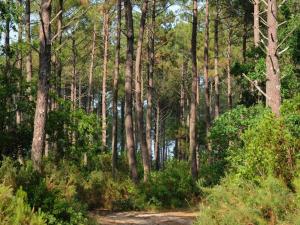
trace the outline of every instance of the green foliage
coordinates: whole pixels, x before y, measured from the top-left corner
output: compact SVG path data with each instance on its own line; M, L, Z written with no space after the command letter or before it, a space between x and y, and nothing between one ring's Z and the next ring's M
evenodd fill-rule
M205 151L201 152L201 160L200 175L205 185L212 185L218 183L220 179L224 175L228 168L228 161L225 159L228 155L228 151L232 146L241 147L243 146L243 142L240 137L247 128L261 117L268 112L262 105L258 105L248 108L243 106L239 106L223 114L218 118L214 122L211 128L209 136L209 140L212 148L211 154L209 154Z
M35 212L32 210L27 201L27 197L26 193L21 189L17 190L16 194L14 196L12 188L9 187L2 184L0 184L0 223L3 225L46 225L45 219L45 215L41 211Z
M286 126L292 134L294 136L299 139L300 137L300 94L299 94L294 97L294 98L287 100L284 101L281 107L281 112L284 122Z
M161 171L151 173L151 177L148 182L143 185L140 189L145 198L148 207L173 207L171 208L181 207L185 206L191 202L195 199L197 195L197 191L194 183L190 174L190 168L188 163L184 161L178 161L174 160L166 163L165 168Z
M27 194L29 204L36 209L38 209L42 212L43 217L47 224L75 225L80 224L87 224L88 221L84 205L77 200L75 184L75 173L73 172L66 166L59 168L45 165L45 170L43 174L39 174L34 170L30 161L26 161L26 165L22 166L18 165L10 159L7 159L2 162L0 169L0 174L6 174L2 177L1 182L13 187L15 190L20 186Z
M242 146L234 145L230 147L227 159L229 161L232 173L236 174L238 177L242 177L251 180L255 180L272 175L278 177L282 177L289 185L295 171L295 155L299 149L300 146L298 141L291 134L285 126L282 120L276 118L270 113L265 115L249 127L241 137L243 144Z
M201 205L200 213L196 223L198 225L229 225L252 224L266 225L269 224L281 224L292 225L299 216L300 203L296 195L287 188L284 183L277 179L269 176L267 179L261 179L257 184L251 181L241 180L239 184L237 184L229 178L224 180L221 185L218 185L211 189L205 189L207 196Z

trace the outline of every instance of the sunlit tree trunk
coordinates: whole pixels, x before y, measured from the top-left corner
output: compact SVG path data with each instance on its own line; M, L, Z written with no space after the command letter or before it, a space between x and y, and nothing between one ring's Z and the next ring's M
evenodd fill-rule
M31 82L32 78L32 60L31 35L31 28L30 24L31 18L30 19L31 13L31 0L26 0L25 13L25 20L26 38L27 50L27 54L25 58L26 64L26 80L29 84ZM28 91L29 94L31 91L30 86L27 91ZM32 99L32 97L30 93L29 97L31 101Z
M102 115L101 119L102 123L102 144L103 150L106 150L107 146L107 131L106 104L106 87L107 77L108 59L108 55L109 35L109 12L106 10L105 9L104 16L103 26L104 44L104 48L103 67L102 88Z
M219 71L218 73L219 67L218 69L219 63L219 0L217 0L216 3L216 14L214 26L214 71L215 75L214 79L215 83L215 118L217 118L220 114L220 101L219 86L220 88L219 79Z
M205 34L204 53L204 72L205 92L205 110L206 120L205 118L206 126L206 134L207 136L210 128L210 99L209 80L209 73L208 69L209 63L209 2L210 1L206 0L206 7L205 14L206 12L205 21Z
M87 102L87 112L91 113L93 110L92 94L93 82L94 63L95 52L96 38L96 24L94 24L93 29L93 38L92 42L91 57L91 61L89 71L88 85Z
M56 69L57 81L56 85L58 97L62 97L62 92L61 88L62 84L62 61L61 57L62 52L61 49L62 41L62 34L63 16L63 0L59 0L58 12L60 13L57 19L57 33L58 45L59 45L56 57L57 61Z
M138 180L136 160L136 156L134 138L133 130L132 109L132 89L133 67L133 57L134 47L133 49L134 42L133 21L131 0L124 0L125 10L125 18L127 33L126 37L127 37L126 65L125 74L125 121L126 141L127 153L129 164L131 178L132 178L134 182L137 182Z
M47 114L47 105L49 84L49 80L51 69L51 31L50 27L51 9L51 0L41 0L41 4L40 13L41 18L39 36L40 41L39 62L39 74L37 94L36 108L35 112L33 136L31 156L33 163L34 167L37 171L41 172L41 166L42 154L44 149L45 139L45 126Z
M160 168L160 148L159 144L160 130L160 107L158 102L156 108L155 127L155 144L154 148L155 164L156 170L159 170Z
M147 10L148 4L148 0L144 0L142 7L142 12L140 21L139 34L138 38L136 55L135 74L135 94L136 100L135 104L136 108L136 116L137 128L138 138L140 143L142 155L144 171L144 181L147 181L150 172L149 157L144 128L143 123L144 125L143 112L143 106L141 96L141 64L143 38L144 34L146 18L148 9Z
M232 39L232 31L230 27L229 30L228 34L227 49L227 98L228 108L231 109L232 109L232 89L231 66L231 57Z
M149 64L148 77L147 98L147 104L146 125L146 135L147 145L150 163L152 160L152 156L151 135L151 128L152 112L152 108L153 88L153 76L154 72L155 56L155 49L154 42L155 34L156 4L156 0L152 0L152 11L151 24L149 30L149 37L148 52Z
M189 136L190 146L189 144L190 154L189 159L191 166L191 170L192 176L195 180L197 177L197 173L196 152L196 141L197 135L196 135L197 113L197 106L196 102L197 94L197 82L198 84L197 78L198 80L197 71L197 59L196 55L197 45L197 17L198 11L197 0L193 0L193 15L192 34L191 45L192 67L193 76L192 87L191 95L190 110L189 131Z
M115 176L115 172L117 165L117 147L118 127L118 112L117 108L118 98L118 87L119 77L120 57L120 47L121 27L121 17L122 9L121 0L117 0L117 17L116 44L115 63L115 67L113 81L113 94L112 109L113 113L112 132L112 168L113 176Z
M259 8L260 0L255 0L253 1L254 7L254 15L253 13L254 23L253 29L254 31L254 43L255 47L258 47L260 42L260 33L259 29L260 29L259 21L260 21L259 17L260 15L259 16L260 11Z
M280 116L281 95L280 90L281 86L280 81L280 71L278 57L278 50L277 52L278 47L277 30L278 26L277 21L277 0L268 0L267 25L268 23L268 41L266 61L266 70L267 74L266 91L267 98L265 103L270 107L272 111L276 116Z

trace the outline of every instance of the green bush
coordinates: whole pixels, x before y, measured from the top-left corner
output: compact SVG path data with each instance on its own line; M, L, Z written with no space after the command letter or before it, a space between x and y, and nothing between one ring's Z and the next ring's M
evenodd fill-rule
M277 179L269 176L267 179L261 179L257 184L251 181L241 180L239 184L228 178L223 181L221 185L218 185L211 189L205 189L207 196L201 205L199 216L195 224L200 225L230 225L253 224L261 225L276 224L287 224L285 225L300 224L295 222L299 216L300 202L296 195L287 188L284 183Z
M288 185L291 181L295 172L295 168L296 154L300 148L299 142L289 131L284 124L282 119L275 118L272 113L263 115L265 116L258 120L246 130L244 134L241 135L242 146L230 146L229 155L227 158L231 168L231 172L239 177L242 177L251 180L256 180L262 178L260 177L274 176L283 178Z
M163 170L156 172L152 172L149 181L140 187L141 195L144 195L148 207L172 207L172 208L185 206L195 199L197 192L195 185L192 178L190 174L190 169L189 164L185 161L179 161L174 160L167 162Z
M209 136L209 140L211 144L212 150L210 155L205 151L201 152L201 160L200 175L205 185L212 185L217 184L220 180L220 178L224 176L228 169L228 161L225 160L228 155L228 151L231 146L242 147L243 143L241 139L241 136L247 128L261 117L269 111L261 105L257 105L249 108L242 106L238 106L232 110L226 112L216 119L213 124L211 128ZM211 158L211 160L207 159Z
M12 186L15 191L20 187L27 193L29 205L41 211L46 222L48 224L72 225L87 224L88 222L85 208L83 204L77 200L75 172L70 165L69 169L66 165L60 168L53 165L46 164L44 170L44 174L39 174L34 170L30 161L26 161L24 166L19 165L12 160L8 158L1 162L0 173L5 175L1 178L1 182L7 185Z
M10 187L0 184L0 221L1 225L45 225L46 223L43 215L40 211L34 212L29 205L27 201L27 197L26 193L21 189L18 190L14 196L13 191Z

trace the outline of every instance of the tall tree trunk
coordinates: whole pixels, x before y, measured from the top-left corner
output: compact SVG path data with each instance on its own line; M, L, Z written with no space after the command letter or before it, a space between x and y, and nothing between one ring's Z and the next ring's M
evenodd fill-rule
M280 88L281 88L280 79L280 72L277 48L278 50L277 27L278 29L277 18L277 0L269 0L268 3L267 21L268 27L268 42L266 64L267 79L266 86L266 95L268 96L266 100L266 104L270 107L272 111L276 116L280 116L281 95Z
M214 71L215 75L214 79L215 83L215 118L217 118L220 114L220 101L219 86L220 88L219 79L218 65L219 63L219 0L216 0L216 14L214 26Z
M156 170L159 170L160 168L160 148L159 144L160 130L160 107L158 102L156 108L156 112L155 123L156 121L155 130L155 144L154 148L155 164Z
M61 82L62 84L62 61L61 56L62 34L63 16L63 0L59 0L59 4L58 11L60 13L57 20L57 31L58 35L57 36L59 48L58 49L56 57L57 62L56 67L57 82L56 83L57 93L59 97L62 97Z
M136 154L135 149L133 129L132 110L132 89L133 67L133 57L134 47L133 49L134 40L133 21L131 0L124 0L125 10L125 19L127 31L127 45L126 58L125 81L125 121L126 141L128 158L130 171L130 174L134 182L138 182L137 168L136 161Z
M152 157L151 134L151 128L152 112L152 108L153 88L153 76L154 72L155 56L155 45L154 41L155 37L155 29L156 9L156 0L152 0L152 18L150 27L149 32L149 39L148 52L149 64L148 77L147 98L147 104L146 125L146 135L147 145L150 163L151 165Z
M247 59L246 53L247 49L247 45L248 31L248 15L246 11L246 9L245 9L243 21L243 26L242 47L243 59L243 63L246 63Z
M227 58L227 98L228 108L231 109L232 109L232 92L231 69L231 59L232 37L232 31L230 27L229 30L228 35Z
M150 171L149 159L149 155L145 136L144 128L143 123L144 125L143 112L143 106L141 96L141 66L142 48L145 26L145 24L147 13L148 0L144 0L142 7L142 12L140 22L139 33L137 47L136 58L135 73L136 77L135 81L136 105L136 117L138 137L140 143L142 155L144 171L144 181L147 181Z
M73 34L72 41L72 73L71 90L71 99L73 110L77 109L76 108L77 90L76 92L77 82L77 65L76 67L77 60L77 56L76 43L75 34Z
M107 131L106 104L106 87L107 77L108 59L108 55L109 35L109 13L105 8L103 26L104 44L104 48L103 67L102 88L102 135L102 144L103 150L106 150L107 148Z
M30 25L31 21L30 14L31 16L31 0L26 0L25 13L25 20L26 38L26 42L28 49L27 54L25 59L26 63L26 80L29 84L31 82L32 78L32 60L31 35L31 29ZM30 86L27 91L28 91L28 93L32 93L31 92ZM29 96L30 101L32 98L31 94Z
M96 40L96 22L93 27L93 38L92 43L91 58L91 62L89 70L88 86L87 103L87 112L91 113L93 111L92 94L93 79L94 65L95 50Z
M196 140L197 136L196 135L197 113L197 104L196 104L198 79L197 70L197 58L196 54L197 44L197 17L198 11L197 0L193 0L193 17L192 32L191 45L192 67L193 76L192 87L191 97L190 110L189 133L189 137L190 145L189 144L190 154L189 159L191 166L191 172L193 179L197 179L197 173L196 152Z
M121 123L120 136L121 138L120 143L121 151L125 151L125 137L124 133L125 123L125 103L124 98L122 98L121 103Z
M209 2L210 1L206 0L206 8L205 13L206 11L205 22L205 36L204 55L204 71L205 91L205 110L206 120L205 118L206 126L206 136L208 136L208 134L210 127L211 120L210 117L210 99L209 80L208 68L209 64L209 20Z
M121 0L117 0L117 22L116 43L115 63L115 67L113 81L113 94L112 109L113 113L112 134L112 168L113 176L115 176L115 172L117 165L117 147L118 127L118 112L117 108L118 98L118 87L119 77L120 57L120 47L121 27L121 17L122 9Z
M49 80L51 69L51 30L50 26L51 10L51 0L41 0L41 4L40 13L41 19L39 35L40 42L39 61L39 74L37 96L36 108L35 112L33 136L31 156L33 163L34 167L37 171L41 172L41 164L42 154L44 149L45 135L45 128L47 113L47 105L49 84Z
M185 152L184 145L186 134L185 126L186 128L185 121L185 98L184 83L187 67L187 61L183 56L182 69L181 74L180 93L180 101L179 105L180 117L180 128L179 135L178 152L178 156L179 160L183 160L184 158Z
M254 43L255 47L258 47L260 42L260 33L259 28L260 30L259 19L259 12L260 12L259 8L260 0L255 0L253 1L254 5L254 12L253 16L254 20L254 27L253 25L254 33Z
M18 91L17 89L17 94L15 99L15 103L16 105L18 100L19 101L21 89L21 85L20 84L22 80L23 72L22 73L23 65L23 52L21 46L18 50L17 62L17 66L20 71L20 76L17 85ZM22 44L23 26L23 17L21 16L19 16L18 21L19 19L18 30L18 44L20 45ZM18 126L21 122L21 113L18 107L17 106L16 115L16 123ZM21 9L23 6L23 1L21 0L19 0L19 5Z

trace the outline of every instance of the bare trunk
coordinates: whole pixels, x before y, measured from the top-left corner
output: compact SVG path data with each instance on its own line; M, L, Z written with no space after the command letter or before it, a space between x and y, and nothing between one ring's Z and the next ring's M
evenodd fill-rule
M41 170L41 166L42 154L44 149L45 135L45 128L47 113L47 105L49 84L49 80L51 69L51 31L50 27L51 9L51 0L42 0L41 3L40 16L41 14L41 21L39 35L40 42L39 63L39 74L37 96L36 109L35 111L34 126L32 146L31 156L33 163L35 169L40 172Z
M76 65L77 61L77 56L76 45L75 34L72 35L74 35L72 39L72 58L73 56L72 63L72 69L73 69L72 73L71 90L71 99L73 110L77 109L76 108L76 104L77 94L76 88L77 84L76 85L77 79L77 69Z
M23 75L23 55L22 48L19 48L18 50L18 54L17 58L18 62L17 61L17 66L20 71L20 75L19 80L17 84L17 89L18 87L16 98L15 96L15 100L14 100L17 107L16 114L16 123L18 126L21 122L21 113L17 105L17 101L19 101L21 89L20 83L22 79ZM23 26L23 17L21 16L17 19L19 20L18 31L18 44L20 45L22 44ZM23 5L23 1L21 0L19 0L19 5L22 9Z
M276 116L280 115L281 96L280 89L280 71L278 59L278 54L277 50L278 46L277 31L278 24L277 23L277 4L276 0L269 0L268 3L267 21L268 25L268 44L267 51L266 66L267 70L266 95L267 95L266 104L270 107L272 111Z
M118 87L119 77L120 57L120 47L121 27L121 0L117 0L117 29L116 38L117 42L116 43L115 64L115 68L113 82L113 94L112 109L113 113L112 132L112 168L113 176L115 176L115 172L117 165L117 152L118 122L118 112L117 108L118 96Z
M103 150L106 150L107 146L106 137L107 139L107 133L106 104L106 90L107 74L108 54L109 34L109 12L105 11L104 16L103 32L104 38L104 48L103 67L102 87L102 119L101 117L102 125L102 144Z
M191 164L191 170L192 176L195 180L197 177L197 173L196 152L196 138L197 138L196 134L197 114L197 106L196 102L197 94L197 87L198 83L197 78L198 78L197 73L197 60L196 56L197 42L197 17L198 11L197 0L193 0L193 15L192 34L191 45L192 67L193 76L192 87L191 97L190 110L189 130L189 134L190 146L189 144L190 153L189 160Z
M143 106L141 96L141 64L143 37L144 36L145 24L147 13L148 0L144 0L142 7L142 12L140 21L139 34L137 46L136 59L135 72L136 80L135 78L136 108L136 117L138 138L141 146L142 157L143 161L144 173L144 181L147 181L150 171L149 159L149 155L145 136L143 122L144 124L143 113Z
M94 65L95 50L96 40L96 24L94 24L93 31L92 49L91 52L91 62L89 70L88 88L87 101L87 112L91 113L93 111L92 94L93 79Z
M57 30L58 36L57 36L59 47L59 51L58 49L56 57L57 61L56 69L57 79L56 87L57 89L57 93L59 97L62 97L61 82L62 84L62 65L61 52L62 38L62 33L63 15L63 0L59 0L59 5L58 12L60 13L57 20Z
M186 135L185 128L186 127L185 122L185 100L184 81L185 77L187 68L187 60L183 58L181 75L180 94L180 105L179 103L180 109L180 128L179 135L178 152L178 156L179 160L183 160L185 157L185 153L184 144Z
M160 132L160 108L158 102L157 104L156 111L156 115L155 122L156 120L155 131L155 144L154 148L155 158L155 164L156 170L159 170L160 168L160 153L159 148L160 150L159 142Z
M30 24L31 18L30 20L31 10L31 0L26 0L25 15L25 20L26 38L26 42L28 49L28 51L25 59L26 63L26 80L29 84L31 82L32 76L32 59L31 40L31 29ZM31 93L31 89L29 88L27 89L28 93L30 93ZM30 101L32 98L31 94L29 96Z
M149 36L148 53L149 65L148 72L148 76L147 97L147 104L146 125L146 138L149 157L150 164L151 164L152 158L151 134L151 128L152 112L152 108L153 88L153 76L154 72L155 56L155 48L154 44L155 32L155 27L156 7L156 0L152 0L152 17L151 24L149 30Z
M219 85L220 87L219 80L219 74L218 70L219 58L219 5L219 1L217 0L216 5L216 15L214 27L214 71L215 75L214 79L215 83L215 118L217 118L220 114L220 102Z
M132 7L131 0L124 0L125 9L125 13L126 19L125 17L127 32L127 45L126 58L125 81L125 121L126 141L128 158L130 171L130 174L134 182L138 181L137 169L136 164L136 154L135 149L133 129L132 110L132 89L133 67L133 53L134 49L133 47L134 41L133 22L132 11Z
M244 21L243 28L243 35L242 40L243 38L242 45L243 61L243 63L246 63L247 59L246 53L247 49L247 45L248 29L248 15L246 11L244 13L243 23Z
M121 125L120 134L121 138L120 145L122 151L126 150L125 149L125 137L124 133L125 123L125 104L124 97L121 102Z
M210 1L206 0L206 8L205 13L206 11L205 22L205 37L204 56L204 71L205 91L205 110L206 120L205 118L206 126L206 135L207 137L210 127L210 99L209 80L208 68L209 64L209 20L209 2Z
M253 16L254 20L254 24L253 28L254 32L254 43L255 47L258 47L260 42L260 35L259 28L260 30L259 19L259 12L260 12L259 8L260 0L255 0L253 1L254 5L254 12Z
M231 45L232 45L231 41L232 31L230 27L228 35L227 58L227 98L228 108L231 109L232 109L232 97L231 76Z

